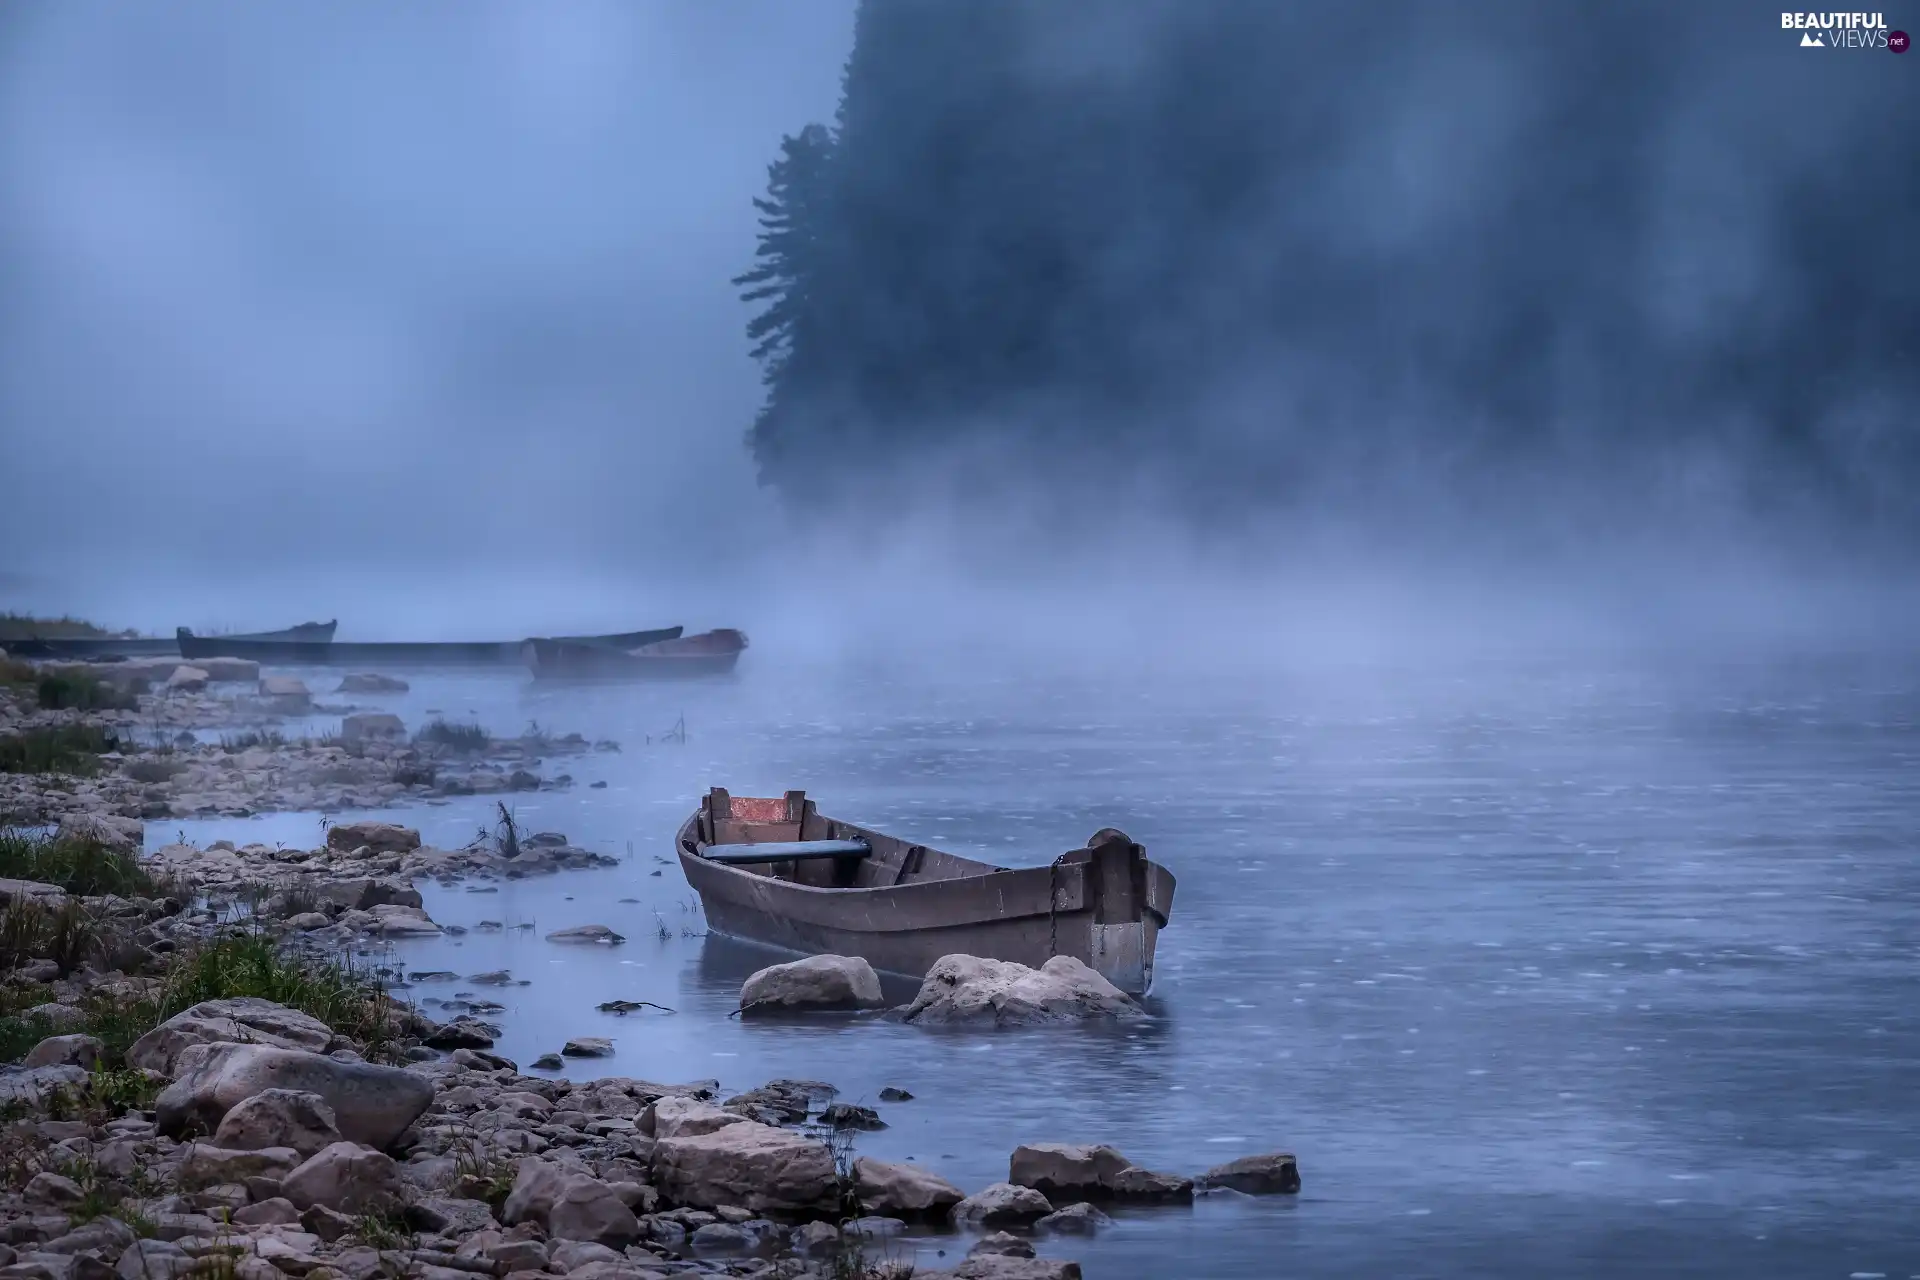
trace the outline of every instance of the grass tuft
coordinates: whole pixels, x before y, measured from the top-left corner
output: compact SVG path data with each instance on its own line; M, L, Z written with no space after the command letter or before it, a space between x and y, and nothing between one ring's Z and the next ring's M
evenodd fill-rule
M67 616L46 618L13 612L0 613L0 645L9 640L34 639L101 639L134 638L138 633L130 630L116 632L88 621Z
M20 734L0 738L0 773L24 774L43 773L91 776L100 770L99 755L119 749L120 743L112 733L92 725L60 725L29 730Z
M278 749L287 746L288 739L277 730L252 730L232 735L222 734L219 741L222 751L229 754L235 754L256 748Z
M70 671L43 676L37 683L36 695L39 706L46 710L132 710L138 708L138 698L90 675Z
M429 743L465 752L476 753L486 750L491 740L486 730L477 724L458 723L436 718L419 730L414 741Z
M55 885L70 894L162 897L173 889L150 874L135 851L112 848L93 840L64 837L0 826L0 878L19 879Z

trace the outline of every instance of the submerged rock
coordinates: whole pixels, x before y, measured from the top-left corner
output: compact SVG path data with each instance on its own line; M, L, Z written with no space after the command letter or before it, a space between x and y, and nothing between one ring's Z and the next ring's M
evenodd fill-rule
M617 944L625 942L625 938L607 926L596 924L588 924L559 930L545 935L548 942L575 944Z
M403 693L410 691L410 685L402 679L375 673L352 673L343 677L335 693Z
M1055 956L1037 970L1017 963L957 954L942 957L930 968L914 1001L903 1012L903 1021L922 1024L956 1024L1004 1027L1098 1019L1132 1019L1146 1016L1138 1004L1093 970L1073 957Z
M568 1041L563 1047L562 1054L569 1057L610 1057L614 1052L612 1040L600 1037L579 1037Z
M421 839L418 830L389 823L370 821L333 825L327 832L327 848L336 852L349 852L365 846L376 853L408 853L421 847Z
M1019 1146L1011 1156L1008 1182L1033 1188L1053 1200L1111 1200L1150 1203L1191 1201L1193 1192L1193 1181L1174 1175L1162 1174L1139 1168L1112 1146L1036 1143Z
M1295 1157L1292 1153L1268 1153L1246 1156L1209 1169L1195 1180L1197 1185L1207 1189L1222 1188L1251 1195L1299 1193L1302 1184Z
M865 958L834 955L819 955L762 968L745 981L740 996L740 1012L749 1015L810 1009L833 1010L882 1008L886 1002L876 973Z

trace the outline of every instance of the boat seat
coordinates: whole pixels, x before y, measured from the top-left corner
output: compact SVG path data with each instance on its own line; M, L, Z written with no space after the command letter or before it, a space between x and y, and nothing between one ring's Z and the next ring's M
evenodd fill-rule
M713 861L734 865L780 862L811 859L870 856L871 848L867 842L858 840L803 840L771 842L718 844L707 847L703 856Z

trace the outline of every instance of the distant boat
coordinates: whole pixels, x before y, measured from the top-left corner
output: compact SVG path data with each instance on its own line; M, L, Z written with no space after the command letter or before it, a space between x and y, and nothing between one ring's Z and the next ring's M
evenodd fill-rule
M964 858L821 815L800 790L772 799L734 797L715 787L676 835L680 863L714 933L799 953L862 956L879 971L920 979L941 956L960 953L1039 966L1055 954L1078 958L1128 994L1143 995L1151 986L1158 932L1167 925L1175 888L1175 877L1121 831L1109 828L1045 865L1014 870Z
M7 642L8 652L27 657L70 657L79 658L161 656L183 656L177 632L175 638L104 638L100 637L31 639ZM323 623L310 622L279 630L254 633L241 633L210 638L221 642L270 643L329 643L335 631L337 620Z
M574 638L532 638L522 645L522 658L537 679L572 680L652 680L722 675L733 671L740 655L748 646L747 636L735 629L720 629L683 637L668 638L638 646L584 643Z
M234 657L287 665L345 666L517 666L522 660L522 641L472 642L331 642L332 624L328 624L328 639L316 641L294 638L264 638L233 636L197 636L188 628L177 629L178 653L184 658ZM565 638L565 643L586 648L625 649L677 638L683 630L678 626L642 631Z

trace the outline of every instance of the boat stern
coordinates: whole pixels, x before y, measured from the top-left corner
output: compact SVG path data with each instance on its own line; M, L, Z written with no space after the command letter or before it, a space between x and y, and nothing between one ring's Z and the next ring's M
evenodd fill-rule
M1170 914L1174 883L1173 875L1147 858L1144 849L1120 831L1110 828L1098 832L1087 843L1087 878L1092 916L1088 928L1088 965L1122 991L1139 997L1151 990L1158 933Z

